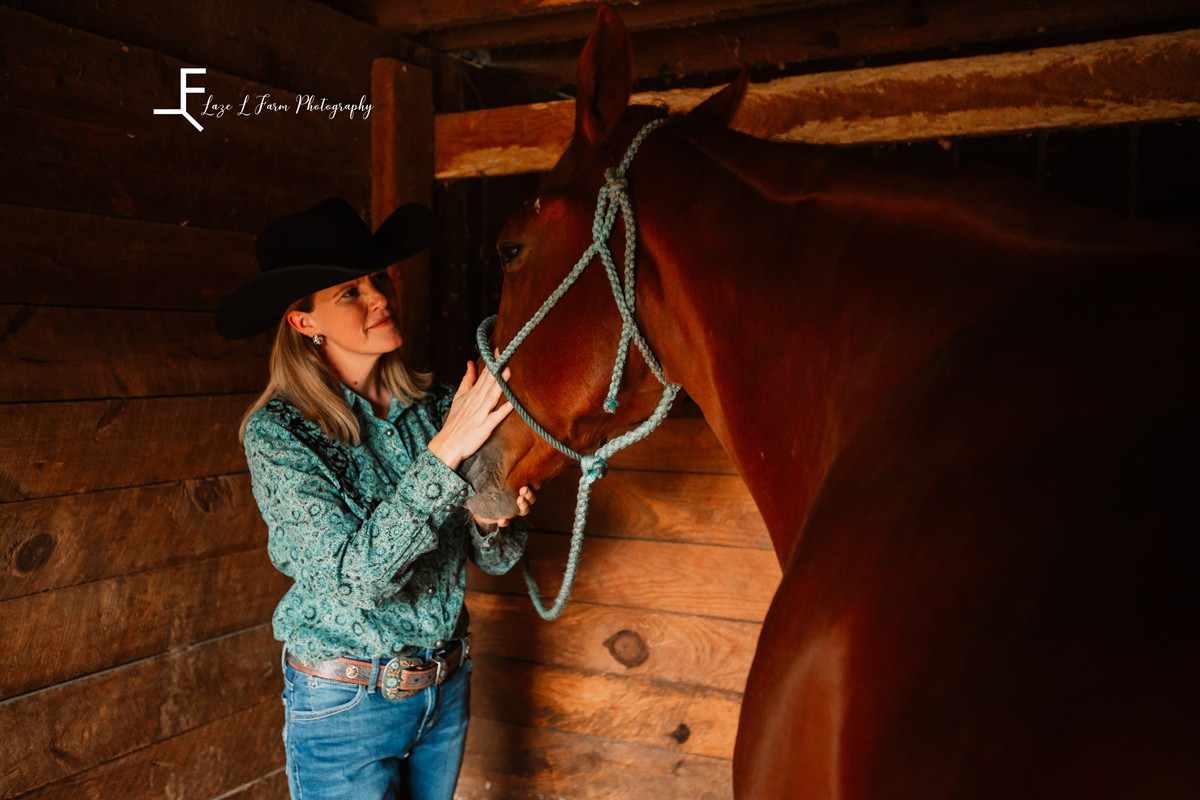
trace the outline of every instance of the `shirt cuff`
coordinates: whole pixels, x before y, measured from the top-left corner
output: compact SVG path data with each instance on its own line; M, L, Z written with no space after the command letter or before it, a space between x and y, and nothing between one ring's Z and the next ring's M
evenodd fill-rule
M397 491L399 502L411 510L414 515L427 517L436 528L469 497L474 493L473 487L426 448L415 459L400 482Z

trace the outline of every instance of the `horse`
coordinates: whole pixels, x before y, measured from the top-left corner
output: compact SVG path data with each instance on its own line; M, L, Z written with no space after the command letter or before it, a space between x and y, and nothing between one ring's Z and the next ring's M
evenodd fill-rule
M617 14L603 3L580 61L574 137L531 201L506 222L498 240L505 280L491 344L503 350L590 245L596 194L644 124L666 118L643 139L626 177L636 220L636 323L665 371L697 403L758 504L781 565L782 579L764 623L745 691L732 765L737 798L1200 797L1200 485L1198 243L1195 234L1070 205L1013 176L891 164L836 148L756 139L728 128L747 85L746 73L685 115L630 103L632 57L629 37ZM649 417L662 389L639 353L631 350L614 414L602 409L622 322L601 267L590 265L511 356L509 386L540 425L583 454ZM512 413L463 469L478 492L467 504L480 517L511 516L516 487L548 479L569 462ZM624 222L618 221L609 242L618 263L624 257Z

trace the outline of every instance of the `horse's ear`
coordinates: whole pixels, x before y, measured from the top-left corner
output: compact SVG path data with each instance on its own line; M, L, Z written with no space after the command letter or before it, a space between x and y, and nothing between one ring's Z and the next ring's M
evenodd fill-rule
M610 5L600 2L596 24L580 56L578 67L576 111L576 136L583 134L591 144L604 140L617 122L628 103L632 88L633 62L631 41L624 24Z
M747 65L744 61L741 66L741 71L737 78L725 87L705 100L686 114L686 119L690 122L712 123L723 127L727 126L740 105L747 87L749 74Z

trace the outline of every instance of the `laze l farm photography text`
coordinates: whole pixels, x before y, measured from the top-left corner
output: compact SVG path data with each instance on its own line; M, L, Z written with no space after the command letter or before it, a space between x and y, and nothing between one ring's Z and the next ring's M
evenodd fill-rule
M339 112L347 112L350 119L354 119L355 112L361 112L362 119L368 119L373 106L366 102L365 94L358 103L331 103L325 97L317 98L313 95L297 95L294 102L282 102L268 93L256 95L244 95L240 103L217 103L211 94L207 96L201 115L219 118L229 113L239 116L256 116L266 112L299 113L303 111L328 113L329 119L334 119Z

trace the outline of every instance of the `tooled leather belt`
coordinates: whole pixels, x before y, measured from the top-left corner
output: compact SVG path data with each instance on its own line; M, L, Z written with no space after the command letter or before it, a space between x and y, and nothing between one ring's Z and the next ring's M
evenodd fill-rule
M417 659L394 658L380 668L377 684L385 698L392 700L402 699L431 686L443 683L452 672L464 663L469 654L474 636L469 632L466 637L456 640L455 645L445 651L443 655L435 655L428 662ZM368 685L372 667L372 662L345 658L323 661L300 660L287 653L287 661L295 670L310 675L363 686Z

